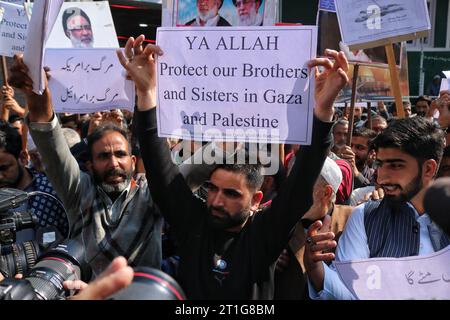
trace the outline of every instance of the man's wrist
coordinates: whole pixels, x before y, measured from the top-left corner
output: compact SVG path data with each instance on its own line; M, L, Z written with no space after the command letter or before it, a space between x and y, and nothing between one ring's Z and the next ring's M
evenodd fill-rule
M137 106L139 111L146 111L151 109L155 107L156 105L156 88L155 90L151 90L143 92L139 91L137 91Z
M334 107L330 107L316 106L314 110L314 113L315 115L320 121L325 122L332 122L334 114Z

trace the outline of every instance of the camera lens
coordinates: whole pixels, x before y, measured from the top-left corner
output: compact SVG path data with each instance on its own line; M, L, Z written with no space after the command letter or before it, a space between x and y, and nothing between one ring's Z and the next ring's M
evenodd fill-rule
M0 271L4 277L8 278L13 277L17 274L22 274L27 273L29 269L35 265L37 258L39 254L39 245L33 241L26 241L19 244L13 244L7 247L2 247L2 255L0 255Z
M183 291L177 282L167 274L159 270L148 267L138 267L134 269L134 277L132 283L127 287L111 297L114 300L186 300L186 297Z
M61 299L65 298L65 290L62 283L67 280L81 280L87 282L90 278L91 272L89 266L83 262L82 255L82 247L77 242L72 240L58 246L50 250L41 256L36 264L30 271L26 279L32 286L39 299L46 300Z

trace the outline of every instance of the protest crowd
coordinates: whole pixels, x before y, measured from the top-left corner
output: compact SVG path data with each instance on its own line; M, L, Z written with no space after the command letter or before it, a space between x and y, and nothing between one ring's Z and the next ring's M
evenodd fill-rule
M158 107L157 84L158 58L168 54L162 46L144 43L144 35L129 38L123 50L117 50L117 58L135 88L136 99L134 111L117 108L106 111L79 113L55 112L48 81L53 75L47 68L43 94L35 94L29 68L20 54L15 55L7 83L2 87L0 105L0 188L11 188L29 192L42 191L54 197L38 195L14 210L31 213L36 221L34 228L17 232L15 242L20 246L35 241L40 253L68 240L73 240L90 271L89 279L64 281L64 286L74 294L68 299L105 299L128 287L133 279L133 268L146 267L160 270L173 278L188 299L198 300L319 299L358 299L339 276L336 264L340 262L387 257L396 258L430 255L450 246L449 207L450 189L450 91L441 91L435 99L425 96L403 103L405 118L398 117L395 103L379 102L375 109L340 107L334 105L338 94L349 82L349 63L344 52L326 49L322 57L310 59L306 68L300 65L295 78L315 77L311 145L273 144L267 149L278 170L265 176L263 164L250 162L252 143L214 143L214 150L224 156L216 163L190 163L196 153L211 148L212 142L158 137ZM26 276L28 271L18 267L12 274L8 265L2 257L1 282ZM25 106L15 100L19 91L26 97ZM251 1L232 1L240 10ZM199 26L203 20L198 17L186 24ZM216 13L223 4L220 0L214 1ZM221 16L218 25L230 25Z

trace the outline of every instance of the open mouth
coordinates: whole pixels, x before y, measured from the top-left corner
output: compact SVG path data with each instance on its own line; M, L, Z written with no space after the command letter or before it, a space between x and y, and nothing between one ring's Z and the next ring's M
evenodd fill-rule
M397 185L382 185L383 188L386 194L393 194L400 191L402 189Z

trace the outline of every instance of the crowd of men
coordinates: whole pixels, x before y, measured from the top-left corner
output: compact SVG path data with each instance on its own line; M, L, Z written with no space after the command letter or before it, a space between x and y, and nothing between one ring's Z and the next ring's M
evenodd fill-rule
M325 50L326 57L309 61L309 68L322 68L315 75L315 102L312 141L310 146L282 146L279 159L280 167L276 174L264 176L261 165L244 163L184 166L173 161L173 150L185 141L169 141L158 137L156 118L156 56L163 54L160 47L152 45L143 46L144 36L128 39L124 52L118 50L118 59L136 86L137 103L134 113L117 110L83 115L58 114L54 112L49 87L40 95L33 93L28 69L20 56L16 56L7 87L2 88L0 139L0 186L28 191L41 190L56 196L60 201L44 197L31 199L18 210L30 210L38 222L32 232L19 234L17 242L32 240L49 232L56 234L55 243L67 238L78 240L86 261L93 272L91 285L77 285L84 288L77 298L89 299L102 298L130 284L132 277L131 267L145 266L161 269L175 278L190 299L356 299L343 283L334 267L334 261L366 259L378 257L403 257L429 254L449 246L448 221L438 209L428 210L423 200L436 189L428 189L437 177L450 177L450 140L446 130L450 123L450 92L442 92L436 101L420 96L412 109L410 101L404 103L406 118L399 119L381 102L376 109L365 111L355 106L353 119L349 119L349 111L334 108L334 100L348 81L348 62L343 52ZM15 101L13 86L25 94L27 111ZM252 1L232 1L239 9ZM241 143L235 154L248 150ZM183 155L184 160L194 154L195 150ZM207 148L208 143L197 144L197 148ZM53 245L42 238L41 245ZM373 112L370 122L367 118L367 112ZM210 0L219 7L222 1ZM190 180L198 181L194 188Z

